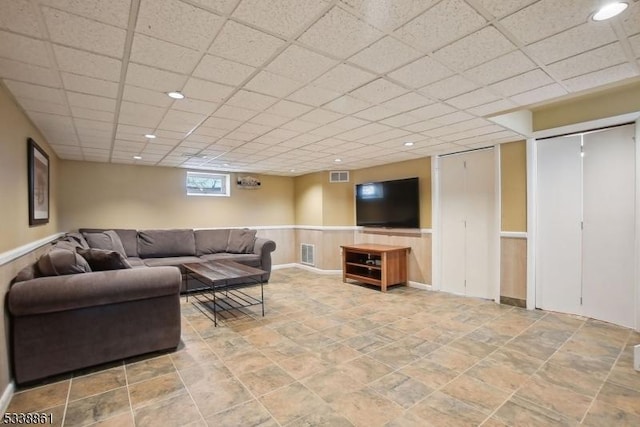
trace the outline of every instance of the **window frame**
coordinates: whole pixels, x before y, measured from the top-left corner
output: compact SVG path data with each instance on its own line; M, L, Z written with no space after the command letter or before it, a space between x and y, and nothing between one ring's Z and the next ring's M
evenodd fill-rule
M185 192L188 197L194 196L195 197L230 197L231 189L231 178L230 174L209 172L193 171L187 171L185 179ZM204 193L190 192L189 182L189 178L195 175L197 175L203 178L220 179L222 183L221 193Z

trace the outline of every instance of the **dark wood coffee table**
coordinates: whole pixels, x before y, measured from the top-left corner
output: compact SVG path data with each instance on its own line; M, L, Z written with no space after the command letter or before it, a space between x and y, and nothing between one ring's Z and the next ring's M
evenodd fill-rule
M262 316L264 316L264 296L262 276L266 271L229 260L220 260L216 261L207 261L199 263L188 263L183 265L187 279L191 277L205 286L198 291L205 291L194 293L195 297L204 296L204 299L197 299L213 312L214 325L217 326L217 317L219 312L239 309L256 305L262 305ZM248 294L240 289L259 285L260 285L260 298ZM187 301L190 294L187 289Z

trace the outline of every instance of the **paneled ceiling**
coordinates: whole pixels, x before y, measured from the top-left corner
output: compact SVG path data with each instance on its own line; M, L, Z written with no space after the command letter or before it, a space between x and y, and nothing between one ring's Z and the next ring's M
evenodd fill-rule
M62 159L293 175L328 169L353 169L523 139L521 135L492 122L486 117L640 76L640 4L635 1L621 16L600 24L589 19L601 0L72 0L1 0L0 5L0 79ZM187 98L173 101L165 93L180 90Z

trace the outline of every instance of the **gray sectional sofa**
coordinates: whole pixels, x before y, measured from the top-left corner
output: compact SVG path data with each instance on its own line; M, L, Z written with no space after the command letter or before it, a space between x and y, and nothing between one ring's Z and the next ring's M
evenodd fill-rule
M179 296L185 285L179 267L183 263L217 259L230 259L266 270L261 280L268 281L271 269L271 252L276 248L272 240L256 238L254 230L115 230L83 229L76 233L68 233L63 240L57 243L35 263L22 270L11 285L7 298L7 305L10 317L12 366L16 383L21 384L58 374L150 352L176 348L180 341L180 305Z

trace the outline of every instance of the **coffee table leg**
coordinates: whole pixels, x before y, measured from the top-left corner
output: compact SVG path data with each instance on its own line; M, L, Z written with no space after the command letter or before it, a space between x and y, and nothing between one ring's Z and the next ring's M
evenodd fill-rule
M217 306L216 300L216 296L215 287L212 286L213 302L214 320L214 326L217 327L217 317L216 304Z
M264 282L262 282L260 283L261 287L261 297L262 313L263 318L264 316L264 299L263 286Z

